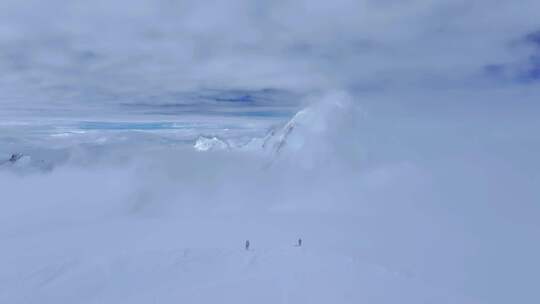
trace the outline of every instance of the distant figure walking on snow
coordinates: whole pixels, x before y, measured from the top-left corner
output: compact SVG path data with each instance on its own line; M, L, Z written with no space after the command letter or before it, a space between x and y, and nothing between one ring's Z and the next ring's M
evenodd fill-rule
M245 245L245 250L249 250L250 244L249 240L246 240Z
M302 245L302 240L303 239L299 238L297 244L298 247L301 247Z

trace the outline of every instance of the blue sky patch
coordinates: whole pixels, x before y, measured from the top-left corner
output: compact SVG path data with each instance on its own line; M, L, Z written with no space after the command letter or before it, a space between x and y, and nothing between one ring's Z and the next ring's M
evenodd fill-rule
M528 43L531 44L535 45L535 46L540 48L540 30L533 32L526 35L524 40Z

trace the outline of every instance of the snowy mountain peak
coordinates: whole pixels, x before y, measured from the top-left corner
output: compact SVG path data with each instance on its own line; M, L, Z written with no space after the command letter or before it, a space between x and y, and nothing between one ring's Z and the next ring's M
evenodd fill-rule
M268 149L275 154L279 154L280 152L287 144L288 139L295 129L300 125L302 125L304 118L310 112L310 108L299 111L295 115L295 116L280 129L270 131L264 139L262 146L263 149Z
M229 144L226 141L214 136L215 137L211 137L199 136L196 141L194 145L194 148L199 151L224 150L230 148Z
M293 158L296 162L300 162L309 167L313 167L318 163L335 157L339 154L347 153L356 150L353 138L358 135L355 118L358 109L347 96L333 94L326 97L321 102L315 103L299 112L282 127L270 131L263 141L262 148L272 154L273 161L279 157Z

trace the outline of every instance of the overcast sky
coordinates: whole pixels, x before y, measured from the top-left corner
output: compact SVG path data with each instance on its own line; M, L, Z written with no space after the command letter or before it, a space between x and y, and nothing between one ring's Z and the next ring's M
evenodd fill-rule
M153 105L215 102L251 102L259 100L271 105L284 101L283 94L291 96L336 90L394 99L419 99L423 96L441 96L440 92L490 92L495 99L537 99L540 95L538 88L540 81L540 2L534 0L508 1L479 0L475 1L384 0L288 1L228 1L122 0L114 1L2 0L0 7L0 110L19 109L53 110L59 108L73 112L104 109L136 104ZM470 102L477 97L467 97L455 102ZM226 94L226 100L219 100L221 94Z
M411 276L493 303L539 303L538 299L540 186L540 0L453 0L215 0L0 0L0 160L6 164L0 176L2 204L0 226L7 245L0 250L0 261L8 266L7 289L20 297L43 302L41 293L29 294L17 279L48 276L46 252L79 246L98 256L119 239L132 239L136 234L117 237L117 214L134 220L135 230L154 232L169 260L169 242L179 243L178 230L199 238L205 220L194 226L139 226L139 219L170 211L212 210L209 222L222 211L241 214L231 227L245 227L243 209L253 205L252 227L264 223L259 216L268 210L293 214L294 228L313 222L312 235L334 233L348 246L361 244L361 256L414 270ZM111 279L89 259L90 282L84 271L80 277L63 277L63 264L52 264L53 277L62 278L43 288L80 297ZM200 135L216 137L241 145L255 142L254 155L231 153L194 153L191 148ZM272 129L290 134L283 152L270 169L260 170L267 154L257 143ZM133 247L120 247L137 270L137 249L156 248L137 239ZM329 217L328 226L319 226L327 210L347 213L353 226L341 226L341 218ZM220 242L237 238L243 246L244 234L226 229L210 237ZM22 267L28 252L38 256L36 269ZM297 111L316 101L284 130L280 129ZM215 286L203 276L202 291L214 295ZM18 169L41 173L13 179ZM102 259L118 266L116 252ZM332 255L312 264L336 263ZM271 224L267 231L282 230L286 226ZM88 238L76 236L79 228L90 233ZM307 247L318 242L306 234ZM64 230L73 233L73 239L63 239ZM25 155L12 166L16 153ZM139 290L137 277L130 290ZM140 282L153 281L146 273ZM347 281L346 275L331 284ZM237 285L224 284L223 291ZM386 280L378 287L386 291Z

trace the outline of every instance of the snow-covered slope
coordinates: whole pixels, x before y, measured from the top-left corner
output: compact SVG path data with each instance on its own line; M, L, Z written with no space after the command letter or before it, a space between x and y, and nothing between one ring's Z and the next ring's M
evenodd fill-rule
M262 236L252 239L253 248L247 252L244 248L232 221L210 221L176 223L170 220L140 221L132 222L120 221L99 226L93 224L76 227L67 231L51 228L25 242L9 241L0 261L2 268L0 302L5 303L142 303L367 303L476 303L416 278L411 274L363 259L361 252L348 252L329 247L325 249L326 239L308 239L304 247L293 247L293 239L268 239ZM46 249L30 251L33 246L44 246L50 244ZM262 221L261 227L267 228L270 223ZM255 235L259 232L251 231L245 233Z

